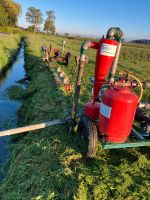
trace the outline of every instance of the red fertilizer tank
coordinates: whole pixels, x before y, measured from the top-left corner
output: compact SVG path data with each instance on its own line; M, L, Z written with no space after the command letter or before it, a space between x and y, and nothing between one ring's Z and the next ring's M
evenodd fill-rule
M103 94L102 101L100 108L100 111L98 123L98 127L100 134L106 136L106 141L109 142L116 143L120 143L125 142L127 138L130 134L134 117L139 99L138 96L134 93L130 91L132 90L126 87L118 87L116 86L110 89L106 89Z

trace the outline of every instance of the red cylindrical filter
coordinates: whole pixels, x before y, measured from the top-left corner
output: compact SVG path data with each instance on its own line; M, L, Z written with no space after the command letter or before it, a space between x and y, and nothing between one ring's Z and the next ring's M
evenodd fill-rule
M100 111L98 123L98 128L101 134L106 136L106 141L109 142L119 143L124 142L130 134L137 106L139 97L128 88L122 88L116 87L114 88L108 89L104 91L100 108Z
M106 39L102 38L99 42L96 58L95 70L95 74L94 91L94 95L93 97L94 101L98 98L99 92L101 88L105 81L107 75L109 71L115 56L116 51L118 43L118 42L114 40Z

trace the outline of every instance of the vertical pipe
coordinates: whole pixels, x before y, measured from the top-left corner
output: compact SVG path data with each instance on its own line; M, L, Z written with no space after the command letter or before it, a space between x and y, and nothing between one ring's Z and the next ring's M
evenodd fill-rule
M77 113L78 103L80 92L81 84L84 71L84 67L86 63L86 58L85 54L87 49L92 46L93 43L90 41L86 41L82 43L80 51L80 58L78 68L78 72L76 84L74 99L72 111L72 117L74 124L76 121L76 117Z
M50 44L50 53L52 49L52 44Z
M115 58L111 67L111 69L109 75L109 83L113 83L114 82L114 78L116 71L119 57L121 48L121 42L119 42L116 53Z
M84 59L79 61L78 74L76 84L74 99L73 107L72 112L72 119L75 121L77 113L78 103L80 92L81 87L81 83L83 75L85 63L85 60Z
M63 55L65 51L65 46L66 42L67 41L63 40L62 49L62 55Z

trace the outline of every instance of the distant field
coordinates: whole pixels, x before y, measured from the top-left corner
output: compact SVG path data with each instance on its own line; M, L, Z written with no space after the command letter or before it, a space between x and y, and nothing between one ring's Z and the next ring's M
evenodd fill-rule
M150 195L150 180L149 176L150 170L150 148L137 148L114 150L110 150L102 151L101 146L98 146L99 149L96 157L90 162L85 162L81 155L80 149L76 140L76 135L69 135L65 126L57 126L32 133L31 132L20 138L17 142L12 144L12 158L9 164L7 175L0 187L0 195L1 199L7 199L24 200L28 199L37 200L46 200L55 199L68 200L72 199L79 200L104 200L108 199L113 200L134 200L149 199ZM40 46L53 44L53 48L57 48L61 49L61 45L64 38L54 36L32 35L28 35L26 40L27 44L25 61L26 65L27 75L32 79L23 97L23 104L17 115L21 118L21 125L25 125L63 117L66 115L72 104L73 96L65 93L62 89L57 87L54 81L53 73L49 70L49 66L41 61ZM123 44L119 62L119 68L132 71L138 77L142 80L146 79L150 79L150 48L146 46ZM87 54L90 62L86 65L81 92L80 106L82 107L84 103L91 98L91 84L88 77L93 76L95 60L95 50L90 49ZM76 79L76 66L74 56L79 55L81 41L73 39L66 39L67 51L72 52L72 63L67 67L60 65L68 75L72 84L74 84ZM150 95L148 90L145 90L144 96L144 100L150 102ZM57 63L55 66L59 66Z

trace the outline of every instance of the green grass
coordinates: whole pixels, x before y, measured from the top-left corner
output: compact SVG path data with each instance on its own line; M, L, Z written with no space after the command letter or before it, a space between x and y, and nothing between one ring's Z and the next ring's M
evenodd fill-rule
M20 41L20 36L15 34L11 34L9 35L0 35L0 72L4 67L5 69L6 65L10 63L13 59L18 50L18 46Z
M99 144L97 155L92 161L85 161L82 156L76 140L76 135L69 135L65 126L56 126L39 131L31 132L19 137L12 137L13 141L11 145L12 155L8 167L7 174L0 187L0 199L8 200L26 200L31 199L35 200L66 199L84 200L89 199L99 200L104 199L125 200L123 199L132 200L149 199L150 193L150 181L149 177L150 171L150 148L137 148L102 151L101 147ZM48 65L45 65L40 59L40 45L53 43L54 47L61 48L62 38L53 36L49 37L40 35L29 35L27 38L28 45L26 49L26 65L27 75L32 79L23 97L23 104L18 113L20 120L20 125L26 125L54 119L64 117L72 104L73 93L69 95L55 85L53 74L49 69ZM122 47L122 53L120 57L119 64L120 68L131 70L138 76L142 78L150 78L149 74L150 70L149 66L150 62L143 60L143 62L138 61L136 56L138 49L131 46L127 52L128 45ZM89 76L93 76L94 69L95 51L90 49L88 53L89 58L89 62L85 68L85 74L83 80L81 95L80 106L85 102L91 98L91 85L89 81ZM71 51L72 55L79 55L80 40L66 39L68 51ZM76 78L75 59L67 68L61 65L69 77L72 84L74 84ZM134 48L134 55L131 60L129 55ZM140 51L149 55L149 51L145 50ZM147 91L144 98L150 98Z

